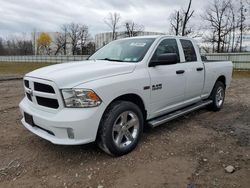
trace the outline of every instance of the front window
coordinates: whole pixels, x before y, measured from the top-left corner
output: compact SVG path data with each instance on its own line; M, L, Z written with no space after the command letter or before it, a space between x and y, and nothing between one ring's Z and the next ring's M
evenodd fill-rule
M90 57L88 58L91 60L106 60L110 61L131 62L138 62L142 60L155 39L153 38L139 38L135 39L130 39L113 41L99 50Z
M179 51L177 43L175 39L166 39L162 41L161 42L155 51L153 56L151 60L154 61L154 60L157 61L159 56L163 54L174 53L177 55L177 62L180 62Z

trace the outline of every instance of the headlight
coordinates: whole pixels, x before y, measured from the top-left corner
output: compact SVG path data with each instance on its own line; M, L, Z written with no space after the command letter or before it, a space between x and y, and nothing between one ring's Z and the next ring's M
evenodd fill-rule
M102 101L94 91L87 89L63 89L62 92L62 94L64 101L66 107L77 108L84 108L95 107L100 105Z

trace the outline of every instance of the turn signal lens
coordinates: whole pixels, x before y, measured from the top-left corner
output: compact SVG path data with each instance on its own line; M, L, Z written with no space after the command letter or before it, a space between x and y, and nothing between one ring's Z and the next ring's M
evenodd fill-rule
M93 91L89 91L88 90L87 95L91 100L95 101L99 101L100 99Z

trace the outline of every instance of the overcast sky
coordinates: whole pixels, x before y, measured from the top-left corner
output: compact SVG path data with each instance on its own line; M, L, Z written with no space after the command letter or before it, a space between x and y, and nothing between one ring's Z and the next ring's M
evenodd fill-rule
M89 26L90 33L93 35L96 33L110 31L103 21L109 12L119 12L122 18L122 21L129 20L133 20L137 23L143 24L146 31L169 32L169 15L175 10L187 7L189 0L0 0L0 11L1 15L0 22L0 35L4 35L6 36L17 33L24 32L29 33L36 29L36 31L57 31L60 29L60 25L72 22L85 24ZM201 13L206 6L208 2L213 0L193 0L192 8L195 10L195 21L199 22Z

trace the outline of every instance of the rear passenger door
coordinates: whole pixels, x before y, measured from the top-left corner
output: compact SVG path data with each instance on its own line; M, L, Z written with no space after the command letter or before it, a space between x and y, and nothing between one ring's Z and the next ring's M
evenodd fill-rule
M186 104L190 104L198 101L201 100L201 94L203 89L204 79L204 67L202 61L198 58L197 54L199 54L197 47L194 46L192 41L187 39L180 39L180 41L183 51L185 59L185 64L187 65L186 76L187 81L186 86L185 99L184 103Z

